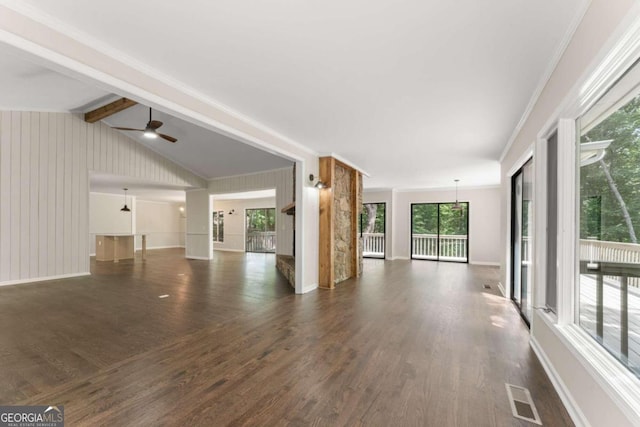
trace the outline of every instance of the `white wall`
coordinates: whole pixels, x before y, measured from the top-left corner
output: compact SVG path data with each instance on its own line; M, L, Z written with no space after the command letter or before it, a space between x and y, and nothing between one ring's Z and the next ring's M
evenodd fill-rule
M89 171L94 171L140 178L150 181L185 187L201 187L207 185L203 180L102 123L88 124L78 115L60 113L16 112L2 111L0 117L0 282L4 284L89 273Z
M127 205L133 211L129 212L124 212L120 211L124 204L124 195L119 195L99 193L90 193L89 200L89 245L90 255L95 256L96 244L95 236L107 234L133 234L135 229L136 213L135 197L127 196Z
M144 233L147 237L147 249L171 248L176 247L184 247L185 243L186 222L184 216L180 210L180 206L184 208L185 203L179 203L139 200L136 200L136 210L134 211L136 224L136 234L140 235ZM142 245L141 236L136 236L136 249L141 249Z
M500 259L500 188L459 188L458 197L461 202L469 202L469 263L476 264L499 265ZM456 197L455 190L424 190L422 191L394 191L365 193L363 200L367 202L387 202L387 239L391 241L391 249L387 259L410 259L410 251L411 203L455 202Z
M213 211L221 210L224 211L224 242L214 242L213 245L214 250L238 251L245 252L246 214L246 209L267 208L275 208L276 204L275 196L268 198L245 199L239 200L213 200ZM278 228L278 222L279 216L276 214L276 228ZM232 210L236 211L231 215L228 213ZM276 247L278 246L277 237L276 239Z
M293 167L264 172L217 179L210 181L209 190L211 194L239 193L248 191L276 189L276 219L277 223L276 238L278 243L283 243L277 245L277 254L292 255L294 229L293 218L292 216L282 213L281 209L289 204L293 201Z
M597 64L606 54L605 47L636 1L630 0L592 0L582 21L554 71L501 163L502 175L501 206L501 234L500 242L502 282L508 287L508 252L510 172L515 168L537 138L562 107L568 96L580 89L577 83L585 81L585 77L594 71ZM531 330L533 346L577 425L610 426L640 425L640 419L636 416L632 419L627 416L630 412L614 387L607 385L613 378L600 375L585 357L588 347L577 347L569 342L563 334L564 325L554 324L538 311L534 311ZM534 278L534 295L539 294L536 287L544 287L544 282L539 278ZM563 289L572 285L559 280L558 286ZM538 305L543 305L545 301L533 301ZM541 219L536 218L536 227Z
M212 238L211 233L211 202L207 189L193 190L186 192L186 214L187 212L185 250L187 258L196 259L211 259L211 253Z

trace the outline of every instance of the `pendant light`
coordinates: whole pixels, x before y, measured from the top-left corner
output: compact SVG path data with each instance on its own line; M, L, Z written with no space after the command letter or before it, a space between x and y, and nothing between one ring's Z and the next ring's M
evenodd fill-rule
M128 207L126 203L127 199L126 198L126 193L128 189L127 188L123 188L124 192L124 207L120 209L120 211L125 212L129 212L131 211Z
M458 198L458 185L459 179L455 179L456 193L456 200L454 204L451 209L454 210L461 210L463 209L461 204L459 203Z

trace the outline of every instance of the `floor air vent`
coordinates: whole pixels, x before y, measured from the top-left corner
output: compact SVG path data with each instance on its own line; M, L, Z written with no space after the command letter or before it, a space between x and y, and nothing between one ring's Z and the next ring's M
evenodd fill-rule
M542 425L539 415L533 402L530 393L528 389L510 384L506 384L508 396L512 411L514 417L528 421L540 425Z

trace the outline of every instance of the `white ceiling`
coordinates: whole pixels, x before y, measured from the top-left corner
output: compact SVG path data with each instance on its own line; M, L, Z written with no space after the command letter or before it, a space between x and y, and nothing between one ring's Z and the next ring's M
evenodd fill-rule
M98 2L28 0L24 1L75 30L77 35L84 33L252 119L322 154L333 152L372 174L365 181L366 187L424 188L450 186L454 178L461 178L461 185L488 185L499 183L499 156L573 23L587 0L465 0L451 1L418 0L282 1L223 1L156 2L151 9L146 1L109 2L109 8ZM196 149L185 144L184 150L194 150L189 156L199 157Z
M73 111L98 100L108 98L110 94L100 89L89 86L74 79L24 59L15 49L0 43L0 109L5 110L63 112Z
M206 179L251 173L282 168L294 165L291 161L255 148L159 111L153 110L153 119L163 121L163 126L157 131L172 136L179 140L175 143L170 143L162 139L150 139L143 137L142 132L126 131L121 131L142 144L164 156L175 161L195 173ZM109 125L114 126L144 129L149 119L149 110L147 106L137 105L102 120Z
M184 202L186 197L185 192L185 188L168 186L164 184L159 184L156 182L148 181L137 178L101 173L91 172L89 177L90 191L98 193L121 194L124 196L123 188L127 188L127 196L135 196L142 200L173 202Z

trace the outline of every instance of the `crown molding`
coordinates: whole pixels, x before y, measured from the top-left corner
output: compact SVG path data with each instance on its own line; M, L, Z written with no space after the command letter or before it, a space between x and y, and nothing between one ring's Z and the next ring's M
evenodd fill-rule
M591 3L591 0L586 0L578 11L563 37L557 49L549 62L534 91L525 109L503 149L499 158L499 162L503 161L529 117L538 101L543 91L571 41L578 27L582 21Z

